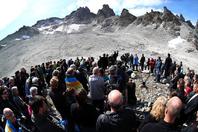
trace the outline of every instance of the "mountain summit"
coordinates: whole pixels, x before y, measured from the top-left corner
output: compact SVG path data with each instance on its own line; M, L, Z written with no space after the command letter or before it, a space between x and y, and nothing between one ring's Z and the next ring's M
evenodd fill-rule
M86 24L91 23L96 16L94 13L91 13L88 7L81 7L79 8L75 11L74 11L69 15L65 17L65 20L67 24L74 24L72 23L79 24Z
M103 8L98 10L97 17L97 22L100 23L103 21L104 21L105 18L109 18L110 17L115 16L115 14L113 10L113 9L110 8L109 5L105 4L104 6L103 4Z

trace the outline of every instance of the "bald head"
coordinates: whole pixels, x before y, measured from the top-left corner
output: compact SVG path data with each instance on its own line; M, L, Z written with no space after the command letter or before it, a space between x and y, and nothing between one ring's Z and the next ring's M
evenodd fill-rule
M119 93L121 92L117 90L113 90L109 93L108 98L109 105L112 107L110 108L117 109L123 104L123 98L121 93Z
M172 97L167 103L165 113L165 119L168 119L167 122L174 123L175 119L180 112L182 108L183 105L181 99L177 97Z
M99 68L98 67L94 67L92 72L95 76L96 75L99 73Z

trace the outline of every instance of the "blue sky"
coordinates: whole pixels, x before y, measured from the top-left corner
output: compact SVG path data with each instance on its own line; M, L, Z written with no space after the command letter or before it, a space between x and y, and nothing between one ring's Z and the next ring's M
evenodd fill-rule
M1 0L0 3L0 40L7 36L9 34L13 33L17 30L24 25L28 26L32 26L34 24L39 20L48 18L53 17L58 17L62 18L69 14L72 11L76 9L81 6L88 6L92 12L97 13L98 9L101 9L103 4L109 4L111 8L113 8L116 14L121 14L120 13L123 8L127 8L131 13L137 16L142 15L146 12L148 12L152 9L162 11L163 6L167 6L173 13L178 14L182 13L186 20L191 20L195 24L198 19L198 0Z

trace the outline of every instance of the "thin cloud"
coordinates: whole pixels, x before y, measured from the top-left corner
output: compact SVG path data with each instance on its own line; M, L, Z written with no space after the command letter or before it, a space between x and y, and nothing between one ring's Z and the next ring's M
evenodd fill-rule
M11 23L18 17L21 15L26 8L27 6L27 0L1 0L0 5L0 21L1 19L0 26L0 30L3 29Z
M137 8L133 8L129 9L129 12L134 15L136 16L140 16L145 14L146 12L150 12L151 10L151 9L155 11L159 11L162 12L162 9L155 8L151 7L135 7Z
M129 7L144 6L157 6L162 4L168 1L166 0L123 0L122 4L123 3L122 7L123 6L125 7Z
M59 8L60 4L58 4L57 0L41 0L37 1L35 0L31 0L31 3L28 4L31 5L29 9L29 13L30 12L32 13L32 17L42 19L43 17L43 19L49 15L47 14L53 14L54 11L58 9L56 8Z
M87 6L92 12L97 13L98 10L101 9L103 4L107 4L112 8L113 8L115 12L121 12L123 8L129 9L133 14L138 15L136 16L142 15L146 12L150 11L153 8L155 9L153 10L161 10L153 7L155 7L156 6L158 6L162 4L167 2L167 0L77 0L76 5L78 7L83 7Z

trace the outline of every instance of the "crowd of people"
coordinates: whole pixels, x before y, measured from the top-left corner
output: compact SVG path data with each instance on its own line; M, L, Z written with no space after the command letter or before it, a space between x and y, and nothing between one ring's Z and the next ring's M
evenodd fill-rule
M198 132L198 118L198 75L192 70L188 68L185 73L182 62L178 63L172 61L170 53L164 61L159 57L157 59L153 58L146 59L143 53L140 59L137 54L133 55L128 53L124 54L118 59L119 53L117 51L110 55L104 53L97 61L94 57L70 59L68 60L62 59L58 61L52 61L31 67L28 73L24 67L17 71L13 77L5 77L0 79L0 114L2 118L0 122L0 130L7 132L19 132L23 131L32 132L109 132L167 132ZM144 72L146 71L154 76L156 83L162 83L164 82L169 83L170 97L159 96L153 104L150 112L146 116L144 120L140 120L137 116L134 109L137 104L136 91L136 83L133 75L138 72Z

